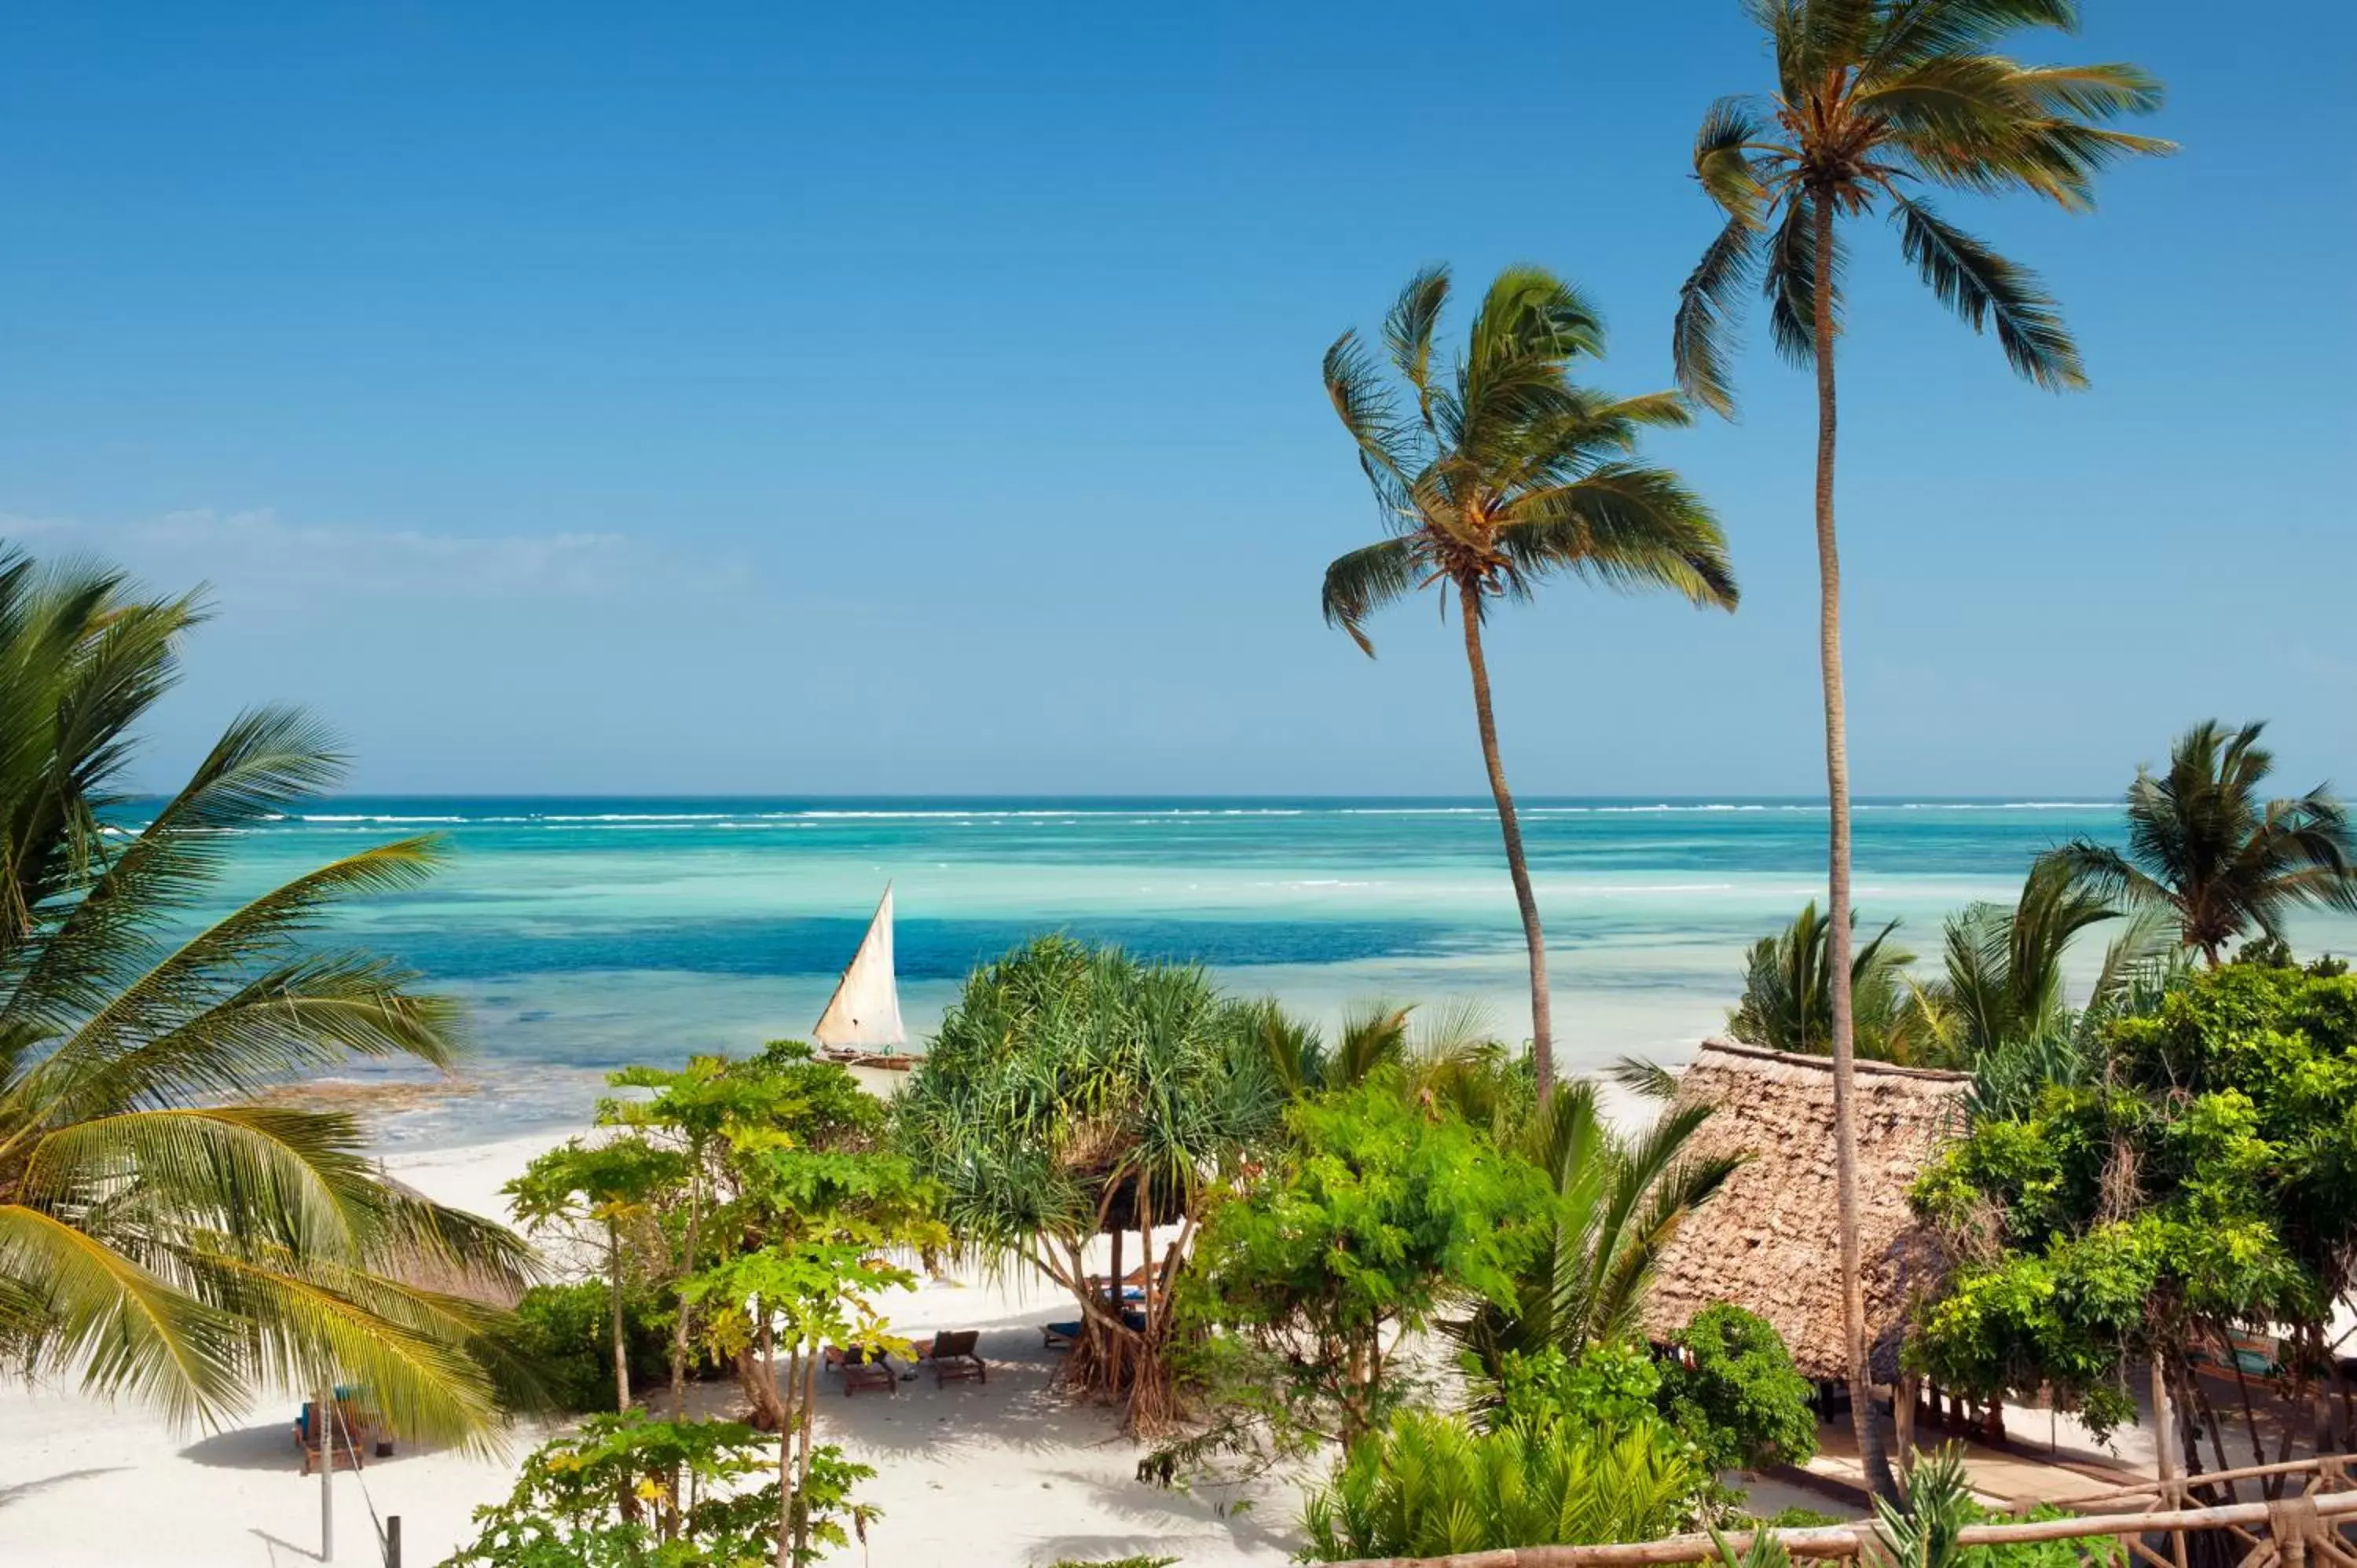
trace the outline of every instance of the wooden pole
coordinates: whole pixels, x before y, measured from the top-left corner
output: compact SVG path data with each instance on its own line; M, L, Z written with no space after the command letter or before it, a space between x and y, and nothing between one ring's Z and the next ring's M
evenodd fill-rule
M2177 1483L2179 1472L2175 1452L2175 1434L2169 1409L2168 1391L2159 1357L2155 1357L2149 1367L2149 1374L2158 1472L2162 1484L2161 1502L2171 1507L2180 1507L2185 1500L2182 1487ZM2171 1540L2172 1555L2177 1568L2187 1568L2189 1559L2183 1531L2172 1531Z
M332 1482L335 1438L332 1381L328 1380L320 1385L313 1430L309 1435L317 1445L321 1462L321 1562L327 1563L334 1560Z
M402 1568L402 1520L400 1515L389 1515L385 1521L385 1568Z
M1960 1547L2000 1546L2102 1536L2126 1536L2269 1524L2274 1505L2263 1502L2108 1515L2080 1515L2012 1524L1967 1526L1957 1533ZM1708 1536L1684 1536L1647 1542L1512 1548L1426 1559L1367 1559L1335 1564L1331 1568L1637 1568L1650 1565L1710 1562L1717 1558L1717 1546ZM1792 1557L1845 1558L1864 1556L1877 1534L1872 1523L1770 1531ZM2316 1498L2315 1513L2319 1520L2357 1520L2357 1491ZM1725 1538L1738 1558L1747 1551L1752 1536L1748 1532ZM2271 1555L2277 1546L2269 1541L2263 1543Z

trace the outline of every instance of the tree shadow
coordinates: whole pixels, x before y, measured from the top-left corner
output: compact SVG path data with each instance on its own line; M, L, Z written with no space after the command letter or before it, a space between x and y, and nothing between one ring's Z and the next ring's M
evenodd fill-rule
M66 1471L0 1487L0 1508L14 1502L70 1481L109 1474L133 1468L128 1466L92 1466Z
M302 1457L292 1435L291 1423L277 1423L218 1432L180 1449L178 1456L206 1467L256 1471L263 1470L298 1471Z

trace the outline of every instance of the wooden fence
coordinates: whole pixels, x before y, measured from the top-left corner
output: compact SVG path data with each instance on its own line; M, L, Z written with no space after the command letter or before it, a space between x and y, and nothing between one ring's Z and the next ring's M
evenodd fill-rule
M2357 1524L2357 1490L2351 1490L2350 1470L2357 1456L2337 1456L2180 1477L2066 1500L2073 1508L2150 1499L2164 1506L2131 1511L2101 1509L2061 1519L1965 1527L1959 1536L1964 1546L1993 1546L2107 1536L2122 1539L2129 1551L2154 1568L2185 1568L2184 1536L2196 1531L2224 1531L2244 1549L2235 1568L2357 1568L2357 1552L2341 1531ZM1716 1561L1718 1549L1707 1535L1688 1535L1645 1542L1513 1548L1424 1559L1364 1559L1329 1568L1634 1568ZM1770 1531L1794 1560L1858 1558L1868 1563L1889 1562L1889 1555L1871 1520L1853 1524ZM2305 1477L2300 1492L2273 1500L2203 1507L2186 1507L2189 1488L2278 1477ZM2142 1538L2170 1536L2173 1552L2165 1557ZM1738 1556L1749 1546L1750 1531L1725 1537Z

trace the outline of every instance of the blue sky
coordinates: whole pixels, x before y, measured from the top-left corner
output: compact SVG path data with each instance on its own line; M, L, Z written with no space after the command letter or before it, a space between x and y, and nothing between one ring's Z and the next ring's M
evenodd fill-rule
M1608 7L1567 4L1041 6L252 5L45 6L19 13L0 59L0 515L34 549L105 551L162 585L211 580L219 606L148 759L160 779L242 702L282 697L316 704L350 737L358 786L381 790L1451 792L1481 789L1457 640L1421 606L1380 621L1372 664L1317 618L1322 564L1375 527L1316 377L1318 353L1342 327L1373 322L1413 267L1441 259L1469 285L1518 259L1570 274L1606 306L1614 351L1593 379L1628 392L1666 385L1673 294L1713 225L1684 170L1694 123L1713 95L1761 82L1765 63L1733 0ZM2190 0L2089 0L2087 32L2023 52L2138 60L2166 78L2178 157L2117 172L2094 218L1949 200L1947 210L2040 270L2069 308L2096 385L2060 400L2012 381L1995 348L1943 316L1878 224L1857 232L1842 489L1857 787L1867 793L2110 793L2192 718L2271 715L2288 784L2357 777L2357 650L2347 634L2353 180L2337 88L2357 59L2357 20L2319 0L2231 29ZM1508 768L1524 793L1790 793L1820 788L1806 381L1757 345L1741 366L1744 416L1657 443L1722 511L1747 595L1733 618L1566 585L1496 622L1492 643Z

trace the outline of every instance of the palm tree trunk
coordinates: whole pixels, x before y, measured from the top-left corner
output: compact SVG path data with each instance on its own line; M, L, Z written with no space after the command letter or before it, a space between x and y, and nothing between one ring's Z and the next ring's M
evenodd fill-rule
M1527 865L1517 816L1500 758L1489 681L1480 638L1480 598L1477 585L1459 582L1461 618L1483 757L1500 820L1506 855L1526 941L1532 1000L1533 1026L1532 1048L1539 1102L1544 1106L1551 1098L1555 1078L1552 1052L1551 1009L1543 931Z
M1821 588L1820 640L1829 809L1829 964L1840 1267L1853 1428L1865 1477L1876 1495L1898 1500L1898 1491L1873 1410L1863 1305L1857 1193L1857 1149L1852 996L1851 814L1840 630L1840 575L1834 506L1837 422L1832 289L1834 246L1833 209L1824 194L1812 199L1814 248L1813 293L1814 367L1819 416L1814 512Z

